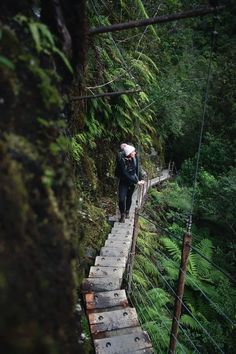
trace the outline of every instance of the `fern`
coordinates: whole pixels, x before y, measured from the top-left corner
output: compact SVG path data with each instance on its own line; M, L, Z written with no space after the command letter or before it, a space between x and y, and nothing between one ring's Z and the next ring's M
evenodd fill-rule
M148 287L147 282L143 277L142 273L136 269L133 272L132 277L135 284L140 285L141 285L146 288Z
M180 323L185 326L190 328L195 331L199 330L200 328L199 324L197 323L195 319L192 319L194 318L186 314L182 315L181 318Z
M135 0L136 4L141 12L142 16L146 18L149 18L149 15L148 15L144 6L142 0ZM155 38L159 41L160 41L160 38L159 38L153 25L151 25L150 28Z
M158 271L156 265L155 266L152 262L142 255L137 255L136 257L136 261L138 265L142 270L143 268L144 273L151 275L157 276L158 275Z
M71 73L73 73L73 69L69 61L63 52L61 51L56 47L54 39L52 34L46 25L40 22L36 22L29 19L25 16L21 15L16 15L15 20L19 23L28 26L30 32L34 42L35 46L36 49L38 53L43 52L47 54L54 53L58 55L61 59L67 68Z
M162 239L161 237L161 242L165 247L173 258L173 260L178 261L180 261L181 257L181 252L178 245L177 246L176 242L168 238L163 237Z

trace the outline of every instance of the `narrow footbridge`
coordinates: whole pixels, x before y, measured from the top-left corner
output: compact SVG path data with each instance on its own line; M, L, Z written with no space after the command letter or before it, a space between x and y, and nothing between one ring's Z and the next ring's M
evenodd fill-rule
M170 178L169 170L162 170L160 176L146 182L142 189L137 189L133 195L133 201L130 213L130 218L123 223L116 221L104 244L100 251L100 255L96 257L94 266L90 267L89 277L84 280L83 285L83 289L87 314L96 354L109 354L154 353L150 339L147 333L143 331L140 325L135 308L130 306L125 289L123 287L123 277L127 269L128 262L133 241L135 208L139 208L142 204L149 188Z

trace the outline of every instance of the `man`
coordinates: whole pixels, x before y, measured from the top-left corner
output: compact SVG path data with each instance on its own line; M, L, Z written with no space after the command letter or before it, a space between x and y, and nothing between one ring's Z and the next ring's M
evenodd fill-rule
M121 216L119 220L121 223L125 222L125 218L129 218L129 212L131 205L132 201L132 197L136 184L144 184L144 182L141 178L139 171L139 162L136 153L135 148L132 146L127 144L123 144L123 153L120 154L120 159L119 166L120 170L119 177L119 208Z

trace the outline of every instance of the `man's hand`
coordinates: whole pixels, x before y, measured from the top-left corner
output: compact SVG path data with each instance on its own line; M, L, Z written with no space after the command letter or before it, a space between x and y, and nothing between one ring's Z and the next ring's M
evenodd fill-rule
M138 185L144 185L145 183L145 181L144 180L140 180L139 182L138 180Z

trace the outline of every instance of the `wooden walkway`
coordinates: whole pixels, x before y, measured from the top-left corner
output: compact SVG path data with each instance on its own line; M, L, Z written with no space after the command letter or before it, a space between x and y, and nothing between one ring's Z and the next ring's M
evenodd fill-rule
M129 257L129 253L132 245L132 239L134 228L134 220L135 208L141 206L145 195L149 187L153 186L169 178L170 176L168 170L163 170L160 176L151 180L145 184L142 190L136 189L133 195L133 200L130 212L130 219L126 219L125 223L114 222L114 225L105 242L104 247L101 248L100 255L96 257L94 266L90 267L89 277L84 280L82 290L83 288L87 314L96 354L115 354L154 353L150 339L147 333L143 331L140 325L135 308L130 306L127 297L126 292L122 287L123 278Z

